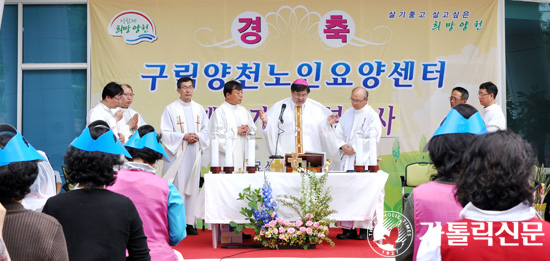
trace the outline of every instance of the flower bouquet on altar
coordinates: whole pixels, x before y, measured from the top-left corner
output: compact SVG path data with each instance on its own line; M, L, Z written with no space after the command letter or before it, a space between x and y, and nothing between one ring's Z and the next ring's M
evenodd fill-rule
M295 221L285 220L276 213L277 202L272 198L272 191L270 183L266 181L261 189L252 190L251 187L245 188L242 193L239 193L239 200L248 200L248 206L241 209L240 213L243 214L250 224L238 224L231 222L230 224L235 227L235 234L241 231L245 228L253 228L255 232L254 240L262 242L263 245L270 248L277 248L300 247L304 249L310 248L325 241L334 247L334 243L328 236L329 231L328 226L330 221L327 217L337 211L330 209L329 204L332 199L329 192L329 189L325 187L328 176L326 172L317 179L315 173L299 167L298 171L302 178L300 192L300 196L290 195L282 195L279 199L282 205L292 208L298 213L301 219Z

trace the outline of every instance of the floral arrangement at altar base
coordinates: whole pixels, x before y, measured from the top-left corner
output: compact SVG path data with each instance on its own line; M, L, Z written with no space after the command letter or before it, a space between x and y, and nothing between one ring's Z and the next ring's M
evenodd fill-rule
M263 245L270 248L278 248L281 246L300 246L305 249L309 248L310 246L320 244L324 241L328 242L334 247L334 242L327 237L329 232L328 223L313 221L314 216L310 213L305 216L306 220L305 224L301 219L295 222L287 221L280 217L267 223L263 229L261 229L259 234L253 238L257 241L262 241Z
M329 231L328 226L330 221L327 217L337 211L329 209L329 203L332 199L329 189L325 187L328 175L328 173L324 173L319 179L314 172L299 167L298 171L302 177L300 192L300 196L288 195L281 196L280 200L282 204L295 210L299 214L300 219L296 221L285 220L277 214L276 210L277 206L277 202L273 199L272 194L271 184L266 180L262 188L258 189L245 188L239 195L238 200L244 200L248 201L248 207L243 207L240 212L251 224L238 224L232 221L230 224L235 227L235 234L241 231L245 228L253 228L255 232L254 240L262 242L264 246L277 249L281 246L301 247L307 249L314 245L321 244L324 240L334 247L334 242L328 237Z

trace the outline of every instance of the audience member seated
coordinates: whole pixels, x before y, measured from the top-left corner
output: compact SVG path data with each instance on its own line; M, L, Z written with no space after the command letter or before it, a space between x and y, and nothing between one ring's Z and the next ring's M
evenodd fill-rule
M130 162L126 163L123 170L118 171L115 184L107 189L129 197L134 203L141 217L152 260L183 260L182 255L171 247L177 245L186 235L186 217L183 199L173 184L167 180L155 175L155 163L164 157L168 158L160 142L160 138L151 125L145 125L140 127L128 140L125 145L132 158L127 158Z
M406 248L403 253L396 252L396 260L416 260L416 253L420 244L420 238L428 231L428 226L420 224L424 222L441 222L442 225L459 219L459 213L462 207L454 198L455 182L461 166L462 155L476 135L487 133L484 123L477 109L467 104L457 104L451 110L428 143L428 149L430 157L438 173L433 177L433 181L417 186L409 196L403 214L412 224L414 239L414 245L410 245L413 238L401 236L406 239L401 245L396 244L396 249ZM404 221L400 233L408 232Z
M533 206L533 186L530 178L534 168L534 154L530 145L510 130L503 130L476 137L464 154L460 173L456 182L456 198L464 208L460 213L461 220L442 226L437 226L427 232L422 241L417 256L418 260L549 260L548 256L550 228L550 223L536 218Z
M42 151L38 150L42 157L46 159L45 161L41 161L37 163L38 167L38 175L36 179L30 188L30 193L27 194L22 201L22 205L27 209L36 211L41 212L43 207L47 200L49 198L57 194L56 187L56 175L52 167L46 154Z
M106 122L99 120L91 123L72 143L64 157L66 172L77 185L74 190L49 198L42 211L57 218L62 225L67 241L69 256L71 260L124 260L128 256L128 260L150 260L149 250L139 214L131 200L125 196L103 189L107 185L112 185L115 181L115 167L119 167L123 162L120 154L131 157L109 127Z
M30 192L29 188L35 180L38 174L37 160L45 160L12 126L5 124L0 124L0 201L6 209L6 215L2 234L9 254L13 260L69 260L65 238L62 227L56 219L48 215L25 209L20 201Z

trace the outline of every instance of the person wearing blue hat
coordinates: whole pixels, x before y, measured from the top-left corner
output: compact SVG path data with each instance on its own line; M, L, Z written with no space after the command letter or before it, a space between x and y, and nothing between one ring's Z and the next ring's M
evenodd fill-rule
M167 156L160 142L161 138L151 125L145 125L140 127L129 139L125 146L132 157L127 159L131 162L126 163L123 169L117 172L117 179L114 185L106 188L109 190L127 196L133 201L141 217L148 244L151 250L150 254L153 260L183 260L182 255L171 247L178 244L186 235L186 214L183 200L176 188L170 181L155 175L156 170L154 166L157 161Z
M3 235L10 257L14 260L69 260L65 238L61 224L54 218L48 215L25 209L21 202L25 195L30 192L30 188L38 174L37 162L44 159L13 126L6 124L0 124L0 203L6 207L6 216L3 231Z
M430 157L437 171L432 181L416 187L409 196L403 212L404 216L412 223L412 236L405 236L404 233L411 230L406 228L406 222L402 222L399 238L404 238L402 242L396 241L396 251L395 256L397 260L416 260L416 254L420 243L420 239L427 231L430 226L424 224L438 222L442 225L459 219L459 213L463 207L454 198L455 183L462 164L462 155L476 136L487 133L487 129L477 109L467 104L456 104L450 111L430 140L427 145Z
M103 189L116 181L115 171L123 162L121 155L131 157L105 121L99 120L91 123L71 144L64 157L66 168L66 173L76 185L74 190L49 198L44 207L42 212L57 218L62 225L66 238L70 260L123 260L127 258L133 260L150 260L149 250L139 214L134 204L128 197Z

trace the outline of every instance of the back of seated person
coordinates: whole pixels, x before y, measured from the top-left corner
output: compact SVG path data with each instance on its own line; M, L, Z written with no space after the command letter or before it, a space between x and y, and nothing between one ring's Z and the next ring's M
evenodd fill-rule
M12 260L69 260L65 238L63 230L59 222L51 216L25 209L21 203L22 199L30 192L30 187L38 176L37 160L45 160L12 126L5 124L0 124L0 147L3 151L0 151L0 201L6 209L6 214L3 231L2 231L6 246Z
M550 235L550 223L536 218L533 206L533 187L530 180L535 163L534 154L530 145L510 130L505 130L479 136L474 139L469 147L465 152L462 160L463 164L457 182L456 198L464 207L460 214L461 220L455 221L462 223L463 236L456 237L457 227L446 226L434 228L427 233L421 243L418 253L418 260L549 260L546 253L550 246L547 235Z
M183 199L173 184L167 180L155 175L155 163L166 155L160 142L160 138L151 125L140 126L124 145L133 158L127 158L129 162L117 174L117 179L114 185L107 187L107 189L121 194L130 198L135 204L143 223L144 230L153 260L183 260L182 254L173 249L186 235L186 217Z

